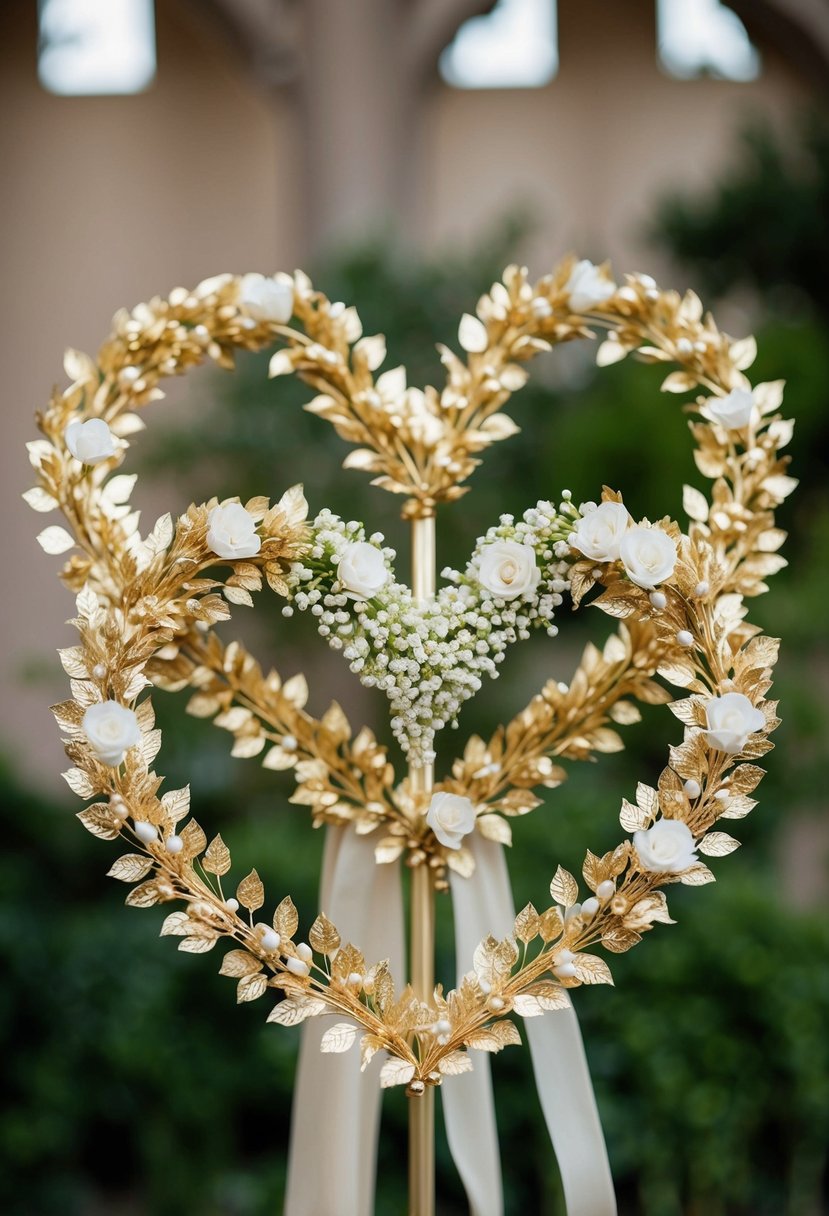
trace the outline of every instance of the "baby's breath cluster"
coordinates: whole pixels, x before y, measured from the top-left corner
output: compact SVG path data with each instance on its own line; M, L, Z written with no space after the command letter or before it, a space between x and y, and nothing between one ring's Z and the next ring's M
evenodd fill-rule
M383 545L383 535L374 532L367 540L363 524L344 521L325 509L314 520L312 548L290 569L291 603L282 611L308 611L317 619L319 634L344 657L366 687L381 689L391 702L393 733L412 763L430 763L434 758L434 735L446 725L456 726L461 706L481 688L484 677L496 678L509 644L529 637L532 628L543 627L551 637L559 631L552 618L569 586L567 579L570 551L566 540L573 523L564 512L566 500L557 511L550 502L539 502L517 522L507 514L479 540L465 572L446 569L443 573L448 582L429 603L419 604L408 587L394 580L394 550Z

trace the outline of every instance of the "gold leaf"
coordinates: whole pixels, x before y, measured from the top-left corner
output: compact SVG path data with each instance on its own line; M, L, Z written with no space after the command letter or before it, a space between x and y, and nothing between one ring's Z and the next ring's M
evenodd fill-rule
M23 498L31 508L39 512L48 512L54 509L59 505L57 500L40 487L33 487L22 494Z
M315 951L326 956L338 949L341 943L340 934L332 923L325 915L320 913L309 930L309 943Z
M576 972L576 976L585 984L594 984L605 983L613 985L612 975L604 960L594 955L580 953L575 955L573 962Z
M285 682L282 691L284 696L296 710L301 710L305 705L308 698L308 688L306 680L303 674L298 673Z
M86 829L92 834L102 839L113 840L119 836L121 826L120 822L113 826L112 812L102 804L96 804L77 813L77 817Z
M539 932L542 939L545 943L554 940L561 934L563 927L563 917L558 907L551 907L541 914L539 924Z
M317 998L303 996L296 994L291 994L278 1003L267 1017L266 1022L289 1026L297 1025L310 1017L317 1016L325 1011L327 1007L325 1001Z
M472 1061L467 1052L459 1050L454 1050L439 1060L438 1065L438 1069L441 1074L447 1076L455 1076L472 1071L473 1067Z
M172 821L175 826L188 813L190 805L190 787L188 785L179 789L168 791L161 797L161 803L165 813Z
M322 1037L319 1050L323 1053L343 1053L351 1047L356 1038L357 1028L353 1023L337 1023L326 1030Z
M75 794L82 798L92 798L95 794L95 787L92 783L87 775L81 770L77 768L72 768L61 774L61 775ZM111 814L108 819L111 821Z
M362 1036L360 1043L361 1071L365 1070L378 1050L383 1047L383 1041L379 1036L369 1033L367 1033Z
M632 804L626 799L623 799L622 806L619 817L620 823L626 832L631 832L642 829L647 827L651 821L651 816L644 810L640 807Z
M704 495L698 490L688 485L683 485L683 509L691 519L704 523L708 519L709 504Z
M159 933L160 936L187 936L193 926L186 912L180 910L170 913L165 919Z
M294 935L298 926L298 913L290 897L286 896L280 903L275 911L273 921L274 927L284 941L291 939Z
M516 916L514 927L515 936L526 945L538 935L539 927L539 915L532 903L528 903Z
M702 863L698 863L679 875L679 880L682 884L690 886L699 886L716 881L714 874Z
M573 876L559 865L550 886L551 895L556 902L567 909L576 902L578 894L577 882Z
M200 854L207 844L207 838L202 828L195 819L190 819L180 833L183 844L182 855L188 860Z
M246 975L241 978L237 986L237 1004L256 1000L266 992L268 984L267 976L261 972Z
M500 1052L503 1048L509 1045L520 1045L521 1041L520 1032L513 1022L505 1020L495 1023L489 1027L474 1032L467 1040L467 1047L494 1053Z
M719 857L728 855L740 847L740 842L725 832L713 831L708 833L698 841L697 846L700 852L708 856Z
M222 877L231 867L231 854L221 836L217 834L208 847L202 859L202 865L205 871Z
M255 868L241 881L235 894L241 904L250 911L255 911L264 905L264 887Z
M262 962L251 954L244 950L234 949L225 954L221 964L219 974L237 978L257 973L262 970Z
M467 313L462 316L458 332L458 341L463 350L469 353L481 353L487 349L488 339L486 328L480 320Z
M475 823L477 831L485 838L507 846L512 845L512 830L507 821L497 814L485 814L477 817Z
M181 940L178 947L179 951L193 953L206 953L213 949L218 939L218 935L214 936L207 936L202 933L197 936L189 936Z
M124 882L137 882L149 872L153 865L153 858L138 854L126 854L115 861L107 873L110 876Z
M127 896L125 902L128 906L137 907L153 907L159 900L159 893L155 882L151 880L143 883L133 889Z
M380 1084L382 1088L388 1088L409 1083L414 1075L415 1065L395 1057L385 1060L380 1073Z

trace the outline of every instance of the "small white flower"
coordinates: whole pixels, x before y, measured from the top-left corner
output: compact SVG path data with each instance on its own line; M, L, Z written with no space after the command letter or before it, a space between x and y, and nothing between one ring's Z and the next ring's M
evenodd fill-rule
M635 832L633 838L641 867L645 870L658 873L678 873L687 869L697 862L694 837L687 825L679 820L661 818L648 829Z
M753 393L743 389L735 389L722 398L710 398L706 401L703 412L706 417L720 423L728 430L742 430L750 423L754 407L754 400Z
M72 455L87 465L95 465L113 456L116 452L114 437L109 425L101 418L93 418L83 422L78 421L68 424L64 434L65 443Z
M82 721L82 728L94 752L105 764L116 767L122 762L127 751L141 741L141 734L136 715L132 710L113 700L91 705L86 709Z
M389 574L381 550L369 542L351 542L343 549L337 569L337 577L345 589L345 594L352 599L370 599L378 593L389 580Z
M485 545L481 553L478 574L479 584L498 598L509 600L536 589L542 573L536 563L536 555L533 547L505 539Z
M208 516L208 530L206 540L207 545L217 556L228 559L235 559L255 556L261 548L261 539L256 533L256 522L240 503L230 502L212 508Z
M284 324L290 320L293 312L293 289L290 281L286 278L267 277L259 273L249 273L242 277L238 298L240 307L252 318L257 321Z
M616 292L617 288L615 283L607 279L601 270L588 260L580 260L573 269L565 287L570 296L570 308L576 312L586 311L602 303Z
M749 735L765 726L765 718L762 712L753 706L749 698L740 693L732 692L711 698L707 701L705 706L708 729L704 734L711 747L730 754L736 754L742 751L748 740Z
M569 539L572 546L592 560L601 562L618 560L621 540L631 521L630 515L622 503L611 501L606 501L580 519Z
M677 543L661 529L642 526L636 526L625 533L620 543L619 555L628 576L632 582L645 589L650 590L670 577L674 570L677 558Z
M474 830L476 814L474 804L466 797L446 792L441 792L433 795L426 817L427 823L441 844L450 849L457 849L461 847L463 837Z

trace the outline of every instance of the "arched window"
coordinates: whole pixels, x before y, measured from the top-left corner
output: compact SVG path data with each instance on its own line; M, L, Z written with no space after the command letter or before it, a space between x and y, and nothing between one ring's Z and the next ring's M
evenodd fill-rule
M48 91L63 95L131 94L144 90L154 79L156 64L153 0L40 0L38 73L41 83Z
M556 0L500 0L490 14L470 19L462 24L452 42L442 53L439 63L441 77L452 86L465 89L530 88L544 86L555 77L558 66L558 48Z

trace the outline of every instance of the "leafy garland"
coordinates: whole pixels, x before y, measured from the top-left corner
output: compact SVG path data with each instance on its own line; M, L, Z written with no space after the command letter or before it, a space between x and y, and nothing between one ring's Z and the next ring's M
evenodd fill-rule
M661 292L647 276L633 274L618 288L604 268L570 259L535 284L513 266L459 327L466 361L443 348L448 384L441 390L407 388L400 370L373 377L386 352L381 337L362 337L358 314L314 291L306 276L225 275L119 314L97 360L69 351L65 367L73 382L38 420L44 437L28 445L39 480L24 497L36 511L61 510L68 528L48 526L38 539L50 554L76 549L61 574L76 596L79 645L60 651L73 695L54 709L73 766L65 776L73 791L90 803L78 816L92 834L130 844L109 873L133 885L128 904L185 903L166 917L161 934L179 936L181 950L207 952L224 936L234 942L220 969L238 980L238 1000L253 1000L272 986L283 992L268 1019L288 1025L325 1012L343 1017L323 1036L323 1051L346 1051L360 1034L363 1065L383 1050L382 1083L419 1091L471 1066L467 1048L496 1051L520 1038L509 1012L531 1017L568 1003L567 987L612 980L606 963L587 948L627 951L655 921L670 922L663 886L675 881L697 886L714 878L700 858L729 854L739 843L713 825L748 814L777 715L767 696L778 644L747 622L744 598L765 590L764 578L784 566L773 510L795 486L780 455L793 426L778 415L782 384L751 385L743 373L754 358L753 339L735 342L719 332L693 293ZM232 368L234 351L284 343L271 360L271 374L296 373L320 392L308 406L359 447L344 464L369 471L382 487L407 496L403 514L415 519L460 496L482 450L516 429L500 408L527 377L522 363L558 342L590 336L589 323L609 329L597 360L606 365L634 351L645 360L678 364L662 385L668 391L705 390L690 408L697 466L713 483L712 501L686 486L687 533L671 520L633 522L617 494L605 489L600 504L537 504L518 524L506 518L480 541L465 573L451 572L434 605L416 610L408 589L394 582L383 540L323 512L311 526L299 487L273 505L266 499L192 506L176 522L164 515L145 538L128 503L135 476L117 473L144 406L162 395L157 382L206 360ZM188 789L164 792L152 765L161 743L145 687L196 688L189 708L233 733L236 756L263 755L266 767L296 769L295 802L310 805L315 821L351 822L360 833L385 828L376 859L431 865L440 887L446 864L469 874L472 860L461 839L473 829L508 844L509 818L539 805L533 788L561 783L560 760L621 747L615 727L637 719L636 701L670 700L655 674L688 693L669 707L685 728L654 788L641 783L619 817L627 838L602 857L587 853L582 876L591 894L580 901L577 880L559 867L551 884L552 906L522 909L509 938L482 942L458 988L424 1003L407 987L397 993L386 962L370 962L321 914L302 942L292 901L284 898L269 920L254 920L266 896L255 870L226 894L231 855L219 835L209 842L189 811ZM589 646L569 687L551 683L489 741L472 738L427 807L405 780L397 785L387 753L367 729L355 735L336 704L317 721L305 711L305 679L263 672L239 643L223 646L210 629L262 586L263 579L293 607L314 612L325 635L366 682L375 681L391 698L397 736L413 757L428 758L432 732L451 720L511 642L539 624L553 632L552 613L569 587L575 605L596 586L594 604L622 622L601 652ZM413 629L421 650L393 671L392 640Z

